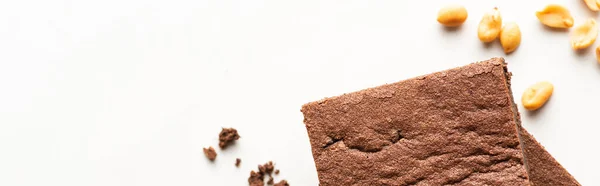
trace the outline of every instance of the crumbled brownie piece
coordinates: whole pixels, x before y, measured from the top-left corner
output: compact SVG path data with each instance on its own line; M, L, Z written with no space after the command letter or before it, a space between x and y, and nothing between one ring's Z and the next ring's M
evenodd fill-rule
M250 176L248 179L248 182L250 186L264 186L264 175L260 172L251 171Z
M265 165L259 165L258 168L261 173L271 175L271 173L272 173L274 169L274 165L273 165L272 161L268 161L270 162L263 164Z
M281 170L277 169L273 172L277 175L281 172L279 171Z
M275 174L279 174L279 169L275 170L273 162L271 161L270 161L262 165L258 165L258 172L252 171L251 172L250 176L248 179L250 186L263 186L264 182L264 177L268 174L269 178L267 182L268 185L273 185L274 183L274 179L271 174L275 171ZM275 183L275 186L289 186L289 185L286 180L283 180L278 183Z
M274 186L289 186L288 182L285 180L281 180L281 181L275 184Z
M219 135L219 147L223 149L236 140L238 140L240 137L236 129L232 128L222 128L222 130Z
M240 163L241 163L241 159L240 158L236 158L235 166L238 167L239 167Z
M209 148L203 148L204 153L207 158L212 161L214 161L216 158L217 154L213 147L211 146L207 147Z

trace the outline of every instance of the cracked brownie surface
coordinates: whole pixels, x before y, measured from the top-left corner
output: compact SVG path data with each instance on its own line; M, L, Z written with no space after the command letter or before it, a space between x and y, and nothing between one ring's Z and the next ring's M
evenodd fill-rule
M515 123L516 111L512 110L512 101L509 84L510 75L502 58L494 58L489 60L432 74L305 104L302 108L305 123L309 136L321 186L336 185L525 185L529 183Z

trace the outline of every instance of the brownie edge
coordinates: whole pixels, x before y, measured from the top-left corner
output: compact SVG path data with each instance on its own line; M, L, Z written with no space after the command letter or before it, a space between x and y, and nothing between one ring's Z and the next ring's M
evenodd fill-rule
M556 161L534 137L523 128L519 126L521 139L523 144L523 150L531 183L535 186L582 186L561 164Z
M377 87L325 99L303 105L304 122L307 129L321 186L332 185L530 185L518 136L510 92L510 73L505 71L506 65L503 58L493 58L489 60Z

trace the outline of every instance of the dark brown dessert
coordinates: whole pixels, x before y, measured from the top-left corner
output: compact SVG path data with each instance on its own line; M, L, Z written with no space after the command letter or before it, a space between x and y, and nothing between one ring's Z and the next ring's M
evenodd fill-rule
M241 163L241 159L240 158L236 158L235 166L238 167L239 167L240 163Z
M209 160L214 161L216 158L217 154L213 147L211 146L207 148L203 148L203 151L205 155Z
M524 156L525 163L528 173L531 185L538 186L554 186L558 185L565 186L581 186L575 178L550 155L545 149L526 129L522 127L521 122L520 114L517 114L516 118L519 129L519 137L522 144L522 149ZM517 105L513 103L513 109L517 111Z
M227 146L236 140L238 140L240 137L236 129L230 128L222 128L222 130L219 135L219 147L222 149L226 148Z
M281 181L275 184L274 186L289 186L288 182L285 180L281 180Z
M259 165L258 168L260 172L266 174L271 175L274 169L274 165L273 165L272 161L268 161L270 162L263 164L265 165Z
M532 185L537 186L581 186L568 171L561 166L545 149L539 142L537 142L533 136L527 132L524 128L520 127L520 136L522 141L526 164L528 169L528 172Z
M530 185L525 166L518 136L516 123L517 111L512 109L513 100L510 94L510 74L506 70L506 65L503 58L495 58L490 60L411 79L305 104L302 109L304 120L309 136L321 186L334 185L523 185Z
M248 179L248 182L250 186L264 186L264 175L260 172L251 171L250 176Z
M273 185L274 183L274 178L272 177L270 177L267 182L267 185Z
M277 168L274 172L275 175L278 175L280 172L279 168L278 170Z
M275 169L274 165L272 161L270 161L262 165L258 165L258 172L252 171L251 171L249 179L248 177L248 182L250 186L263 186L265 176L269 177L267 184L269 185L273 185L274 181L272 174L273 173ZM276 186L279 184L281 186L285 186L283 185L289 186L289 185L286 180L283 180L278 183L275 183Z

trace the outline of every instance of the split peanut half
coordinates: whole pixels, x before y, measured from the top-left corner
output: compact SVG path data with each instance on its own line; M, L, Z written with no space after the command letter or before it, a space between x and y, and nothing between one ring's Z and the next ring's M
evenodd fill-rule
M584 1L590 10L595 11L599 11L600 9L600 0L584 0Z
M522 96L522 103L524 107L528 110L536 110L543 106L549 99L551 96L553 92L554 86L549 82L539 82L535 84L526 89Z
M588 19L585 23L576 27L575 28L572 33L570 39L572 48L576 50L588 48L590 46L594 43L597 37L598 33L598 27L596 21L593 19Z
M573 26L574 22L574 20L569 11L564 7L560 5L553 4L549 4L551 5L548 5L542 10L536 12L536 15L539 21L543 24L550 27L557 28L569 28Z
M502 18L500 12L498 8L494 8L492 11L485 13L482 19L479 24L478 29L478 35L479 39L483 42L490 42L496 39L499 35L502 28Z

